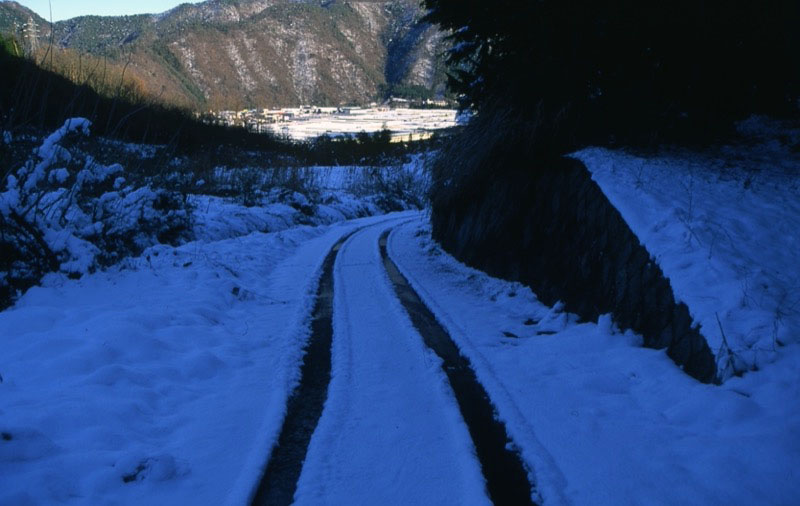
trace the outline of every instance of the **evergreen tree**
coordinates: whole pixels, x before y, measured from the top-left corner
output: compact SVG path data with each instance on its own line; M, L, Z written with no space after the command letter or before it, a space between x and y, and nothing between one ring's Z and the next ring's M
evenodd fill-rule
M800 94L800 3L796 0L675 0L671 2L639 0L423 0L429 11L427 19L450 31L453 49L449 54L451 88L462 97L462 103L480 111L497 107L499 102L537 117L537 125L559 138L545 138L567 149L581 142L598 142L609 136L640 140L643 135L659 134L697 136L712 134L753 112L787 116L797 113Z

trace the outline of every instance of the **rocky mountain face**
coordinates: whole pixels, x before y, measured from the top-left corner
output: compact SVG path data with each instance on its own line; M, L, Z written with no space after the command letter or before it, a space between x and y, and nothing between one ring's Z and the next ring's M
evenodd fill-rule
M13 1L0 1L0 31L17 33L18 38L24 39L23 29L29 18L38 24L38 43L104 56L114 63L126 65L131 76L140 81L148 92L167 101L200 110L247 107L266 107L308 104L324 105L361 104L380 99L389 94L435 97L444 93L446 77L442 54L446 47L443 33L420 19L424 13L416 0L211 0L197 4L184 4L162 14L112 17L83 16L51 24Z

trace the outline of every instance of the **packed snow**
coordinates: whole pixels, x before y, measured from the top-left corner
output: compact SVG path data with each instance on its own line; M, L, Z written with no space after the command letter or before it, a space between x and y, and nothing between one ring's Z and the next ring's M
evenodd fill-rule
M379 235L398 223L383 223L356 234L343 245L334 267L334 339L332 349L332 375L324 410L311 441L295 495L297 505L384 504L388 501L398 504L488 504L479 464L474 455L474 447L441 367L441 360L423 344L396 297L382 265L378 245Z

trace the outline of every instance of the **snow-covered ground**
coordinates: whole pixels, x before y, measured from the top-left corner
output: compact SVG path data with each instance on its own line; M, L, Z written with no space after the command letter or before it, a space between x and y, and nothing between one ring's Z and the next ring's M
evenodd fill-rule
M0 364L0 504L221 504L230 499L244 501L258 478L281 424L288 392L296 382L316 283L325 253L341 236L361 225L394 219L391 215L346 222L328 227L298 227L274 234L253 233L243 237L211 242L193 242L178 248L158 246L117 268L72 281L55 274L25 294L13 308L0 313L3 352Z
M327 134L332 136L351 135L361 132L373 133L387 128L394 135L407 136L414 133L429 132L444 128L456 126L457 111L448 109L399 109L355 109L347 114L298 115L288 122L271 124L269 129L277 134L283 134L297 140L305 140Z
M384 168L380 167L358 165L354 166L313 166L303 169L311 174L315 185L322 189L332 191L351 190L356 189L364 183L370 176ZM426 164L435 156L435 152L424 152L410 155L407 161L396 166L387 176L411 179L424 185L419 191L424 195L428 174L425 168Z
M641 336L617 331L607 315L597 323L577 323L575 316L541 304L527 287L493 278L460 264L432 242L425 218L398 228L389 238L389 254L471 362L530 469L544 504L687 505L759 504L792 505L800 498L800 408L800 343L787 344L774 361L759 372L728 380L722 387L701 384L681 372L663 351L641 348Z
M481 472L468 431L441 367L441 360L426 347L403 310L385 273L378 248L379 235L398 223L388 223L371 227L354 235L342 247L334 267L334 339L332 349L332 377L324 410L311 441L295 495L297 504L317 505L364 504L487 504Z
M277 186L281 183L291 180L293 174L309 188L328 191L351 192L358 189L370 180L379 175L384 178L410 178L424 182L427 175L424 167L428 160L434 157L436 151L409 154L403 162L399 160L391 165L317 165L268 170L253 169L252 180L247 182L256 188L261 187ZM236 190L239 168L216 167L213 174L213 184ZM197 190L202 190L207 182L203 179Z
M325 204L318 204L313 207L313 214L307 215L302 212L302 207L312 205L304 195L296 192L289 192L282 200L274 199L261 205L247 207L237 203L231 199L205 195L193 195L189 196L193 209L193 235L196 240L211 241L240 237L255 232L277 232L296 227L300 224L311 225L326 225L354 218L382 214L381 208L376 205L373 199L359 199L349 194L341 192L334 193L327 199Z
M427 184L422 168L426 156L418 154L385 166L309 167L216 167L206 174L207 181L192 173L175 170L158 177L136 168L130 171L118 163L103 165L73 142L80 137L90 136L91 122L84 118L70 118L51 135L29 139L41 144L30 152L22 166L9 173L0 186L0 246L4 256L0 276L0 308L8 307L19 292L38 282L43 274L54 270L80 276L120 261L160 242L179 244L188 240L232 238L256 231L269 232L284 230L298 224L318 225L422 205ZM117 147L133 157L128 163L152 158L160 146L126 144L95 137L94 145ZM231 194L235 197L223 198L202 195L203 191L216 194ZM11 134L3 136L2 143L15 143ZM169 165L177 167L182 161L176 158Z
M316 286L325 254L341 237L364 226L342 246L335 265L333 368L328 400L310 445L295 499L302 503L485 503L487 499L473 447L436 356L426 349L395 297L381 266L376 239L392 227L387 251L471 362L535 480L537 496L547 504L797 504L800 493L800 305L798 301L800 208L797 157L778 144L701 155L676 154L647 158L595 148L577 154L669 277L678 298L685 301L719 359L723 386L702 385L687 376L661 351L642 348L640 335L619 332L606 315L597 323L579 323L559 307L546 307L524 286L495 279L461 265L433 243L423 211L347 220L379 209L344 193L361 168L319 169L321 186L331 193L308 215L304 195L282 191L255 207L244 207L226 198L192 195L194 241L178 247L158 245L111 268L74 279L52 273L0 316L0 504L245 504L257 483L282 424L288 395L296 383ZM402 169L417 178L420 160Z
M780 356L782 346L800 342L800 183L800 155L775 139L744 147L727 147L707 154L677 153L646 157L598 148L587 149L573 155L586 163L594 178L670 280L677 299L686 303L716 356L721 379L749 370L756 370ZM796 142L800 142L800 132L794 132Z

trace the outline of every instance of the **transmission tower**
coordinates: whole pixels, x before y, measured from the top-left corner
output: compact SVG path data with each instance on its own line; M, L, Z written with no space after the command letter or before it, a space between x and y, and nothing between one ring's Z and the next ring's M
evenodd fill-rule
M40 37L39 27L32 17L29 17L27 22L23 27L23 37L28 54L35 54L39 47L39 35Z

